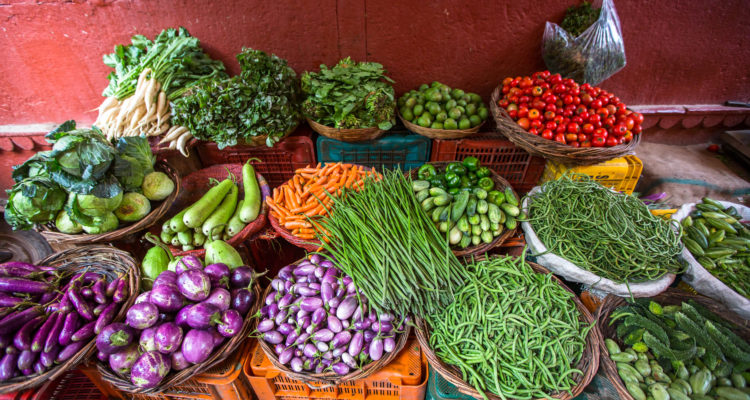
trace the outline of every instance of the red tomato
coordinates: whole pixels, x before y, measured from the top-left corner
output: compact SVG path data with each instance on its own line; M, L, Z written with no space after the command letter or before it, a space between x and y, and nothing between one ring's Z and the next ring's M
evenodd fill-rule
M616 106L612 104L609 104L605 107L608 109L609 113L609 115L616 115L617 111L617 107Z
M573 96L569 95L565 95L564 97L563 95L563 100L564 104L568 105L573 103Z
M560 115L556 115L553 120L558 126L561 125L564 121L564 117Z
M560 74L553 74L547 79L550 84L553 85L560 84L558 83L562 82L562 78Z
M517 122L519 126L525 130L528 130L530 127L530 120L528 119L529 118L521 117Z
M528 107L522 105L522 106L519 107L518 112L518 116L521 118L523 118L528 116Z
M553 121L547 121L545 125L545 128L550 130L554 130L557 128L557 124Z
M567 144L575 148L579 148L581 145L582 144L577 141L573 141L575 142L570 142Z
M567 126L567 132L573 134L577 134L580 132L580 128L579 124L575 123L569 123Z
M506 77L502 82L503 85L506 86L510 85L513 80L513 78L511 77Z
M541 119L532 119L531 122L530 126L535 129L540 130L542 129L544 125Z
M571 118L571 122L581 125L584 123L584 119L581 117L577 115L576 115Z
M532 86L533 84L533 82L530 77L524 77L521 81L519 86L522 88L526 88Z
M633 138L633 134L632 132L628 132L621 138L622 142L627 143L629 143Z
M565 109L562 114L563 114L564 117L571 117L574 113L574 111L570 109Z
M541 135L544 139L553 140L554 136L554 135L553 131L549 129L546 129L542 131Z
M624 119L624 123L626 126L628 130L632 130L635 125L633 118L629 117Z
M590 113L590 115L588 118L588 122L594 124L601 121L601 117L598 114L594 113Z
M558 98L555 102L555 106L559 109L562 110L564 108L564 104L562 100Z
M569 133L565 134L566 143L571 143L577 141L578 139L578 135L574 133Z
M522 91L523 94L529 96L532 94L532 87L526 87L528 88L524 88Z
M615 146L619 144L618 139L614 136L610 136L606 139L606 143L605 143L607 147L611 147Z
M604 147L606 143L606 139L604 137L600 136L594 136L592 139L592 146L595 147Z
M519 103L518 98L519 100L519 97L515 95L512 95L508 97L508 100L512 103Z
M606 119L609 115L610 114L608 109L606 108L602 107L597 109L597 115L599 115L600 116L602 120Z
M579 116L585 121L587 121L590 115L587 110L586 112L581 113Z
M566 126L564 125L560 125L555 129L555 133L557 134L561 134L564 135L566 132Z
M502 91L503 94L508 94L511 88L510 86L503 86Z
M567 91L567 87L565 85L561 84L557 84L553 86L553 92L556 93L561 94L566 92Z
M606 128L613 128L616 123L616 119L614 116L610 115L609 118L608 116L604 122L605 129Z
M613 95L612 94L611 101L611 102L616 104L621 102L619 98L620 97L617 97Z
M628 111L625 104L623 103L616 103L616 109L617 109L616 113L619 115L625 115L629 112Z
M498 101L498 105L501 107L506 108L508 107L510 103L509 102L507 99L502 99Z
M585 148L590 148L592 146L591 141L583 141L585 142L581 142L580 147Z
M518 86L521 80L521 77L517 77L513 79L510 84L511 86L516 87Z
M591 107L598 110L599 109L602 107L602 102L598 99L594 100L590 103L590 105Z
M554 111L552 111L549 110L544 112L544 116L545 120L553 120L556 114Z
M531 100L529 96L525 95L519 97L519 102L522 103L527 103Z
M594 130L593 135L595 137L599 137L606 138L608 135L608 133L606 129L602 128L598 128Z
M581 89L587 91L591 89L592 88L590 84L588 83L583 83L585 84L581 85ZM506 79L508 79L507 77Z
M544 89L540 86L534 86L532 89L531 93L532 95L537 97L542 95L544 91Z
M637 112L633 112L630 116L634 119L635 123L639 125L643 123L644 118L642 114Z
M540 112L535 108L531 108L533 109L528 110L528 118L534 120L540 117Z
M582 127L582 132L586 134L593 134L594 130L595 130L594 126L590 123L584 123Z
M578 105L575 110L576 115L581 115L582 113L587 112L587 108L586 107L582 105Z
M577 135L577 139L579 142L583 142L589 140L590 137L591 136L584 133L580 133Z
M557 135L556 133L554 140L557 142L564 144L566 144L565 134L558 133Z
M510 110L512 111L508 111L509 117L514 120L517 119L518 115L518 114L517 110Z
M538 98L534 98L534 99L531 103L532 108L535 108L541 111L542 109L543 111L547 104L545 102Z
M535 128L530 128L528 131L528 133L535 135L537 135L538 137L539 133L538 130Z
M581 99L582 103L586 105L590 104L593 100L593 99L591 95L587 93L584 93L581 97Z
M556 108L555 104L546 104L544 108L546 112L547 111L554 112L557 110L557 106Z
M636 124L631 131L632 131L633 134L640 134L642 132L642 128L641 125L637 124Z
M580 94L580 90L578 86L579 85L573 85L569 91L567 92L570 94L574 96L579 96Z
M613 134L616 136L621 136L625 135L628 131L628 130L625 124L620 123L616 125L615 125L613 130Z

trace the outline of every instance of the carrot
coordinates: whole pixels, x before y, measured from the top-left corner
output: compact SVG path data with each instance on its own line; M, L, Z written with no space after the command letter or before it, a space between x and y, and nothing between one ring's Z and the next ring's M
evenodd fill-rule
M289 221L284 224L284 227L287 229L304 228L308 228L312 226L310 223L303 221Z

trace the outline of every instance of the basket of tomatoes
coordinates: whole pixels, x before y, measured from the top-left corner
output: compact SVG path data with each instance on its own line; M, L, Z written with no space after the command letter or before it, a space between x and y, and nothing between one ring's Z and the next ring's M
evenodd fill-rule
M589 84L580 85L572 79L564 79L558 74L542 71L525 77L507 78L492 93L490 106L499 130L511 141L531 154L567 164L593 164L633 153L641 138L643 117L640 113L629 110L623 102L612 93Z

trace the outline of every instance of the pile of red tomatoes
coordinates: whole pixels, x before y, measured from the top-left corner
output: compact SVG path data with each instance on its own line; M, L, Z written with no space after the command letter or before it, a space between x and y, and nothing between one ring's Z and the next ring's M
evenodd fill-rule
M571 79L564 79L558 74L552 74L548 71L535 72L531 77L504 78L502 85L502 97L498 103L518 125L529 133L575 147L610 147L630 142L642 131L643 116L639 113L628 110L618 97L600 88L587 84L580 85Z

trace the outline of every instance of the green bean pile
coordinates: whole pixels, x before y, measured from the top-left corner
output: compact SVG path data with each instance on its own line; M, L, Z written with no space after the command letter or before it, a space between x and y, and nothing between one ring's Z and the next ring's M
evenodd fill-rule
M572 299L574 295L552 280L551 274L536 274L523 258L500 257L467 265L468 281L456 294L453 304L426 318L431 327L429 345L443 361L459 368L462 378L486 398L486 390L501 397L518 399L547 398L556 392L569 391L575 386L574 375L584 373L575 367L581 358L585 345L585 338L593 325L579 321L580 314Z
M329 242L323 241L323 248L337 260L337 267L353 279L354 283L363 290L372 305L380 311L387 310L402 315L414 314L420 316L435 311L452 302L454 288L460 287L464 280L463 267L451 251L446 237L440 234L434 224L427 216L413 194L410 178L406 178L401 171L385 171L380 182L367 182L361 192L348 191L338 198L334 198L333 211L329 217L322 219L321 224L329 232L317 234L329 238Z
M585 175L567 174L559 179L545 183L541 192L529 199L528 220L536 234L549 251L595 274L619 283L626 282L634 283L655 280L669 272L677 273L683 269L679 256L682 250L680 235L673 230L673 221L667 221L652 215L644 204L636 197L613 192Z

